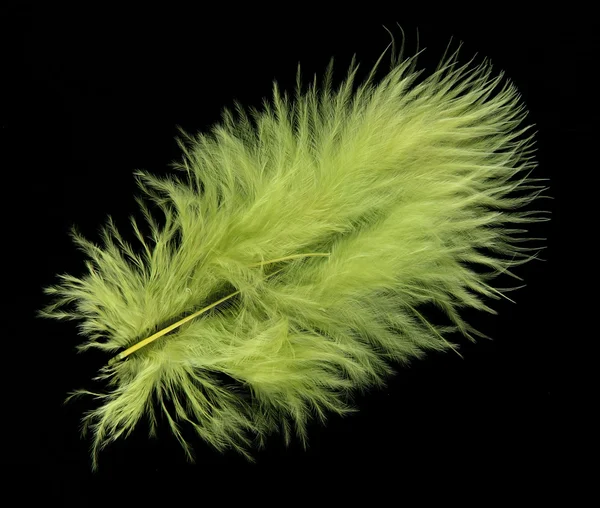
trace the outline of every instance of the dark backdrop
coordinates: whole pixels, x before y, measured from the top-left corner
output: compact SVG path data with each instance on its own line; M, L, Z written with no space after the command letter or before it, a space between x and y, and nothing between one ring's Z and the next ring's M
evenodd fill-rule
M345 17L321 17L321 7L264 6L243 12L236 6L123 10L41 7L19 4L2 12L4 74L2 79L1 118L5 279L5 401L3 412L7 453L2 454L21 496L74 501L85 507L104 497L131 495L156 501L176 495L197 502L225 502L237 491L250 502L271 499L292 504L301 491L315 496L316 504L325 491L346 492L362 503L376 493L398 505L407 495L421 496L476 493L484 507L505 493L524 492L533 499L555 494L564 481L563 470L570 444L563 427L575 408L566 390L564 370L578 354L566 344L581 333L569 321L577 303L565 296L580 265L566 266L575 233L567 224L568 213L582 204L571 198L573 166L585 167L584 148L592 144L587 115L587 72L597 58L595 27L575 11L554 20L523 18L519 11L435 16L425 8L419 15L388 7L379 17L354 12ZM93 239L109 213L124 227L135 208L133 170L140 168L163 174L179 153L174 138L178 125L189 131L206 130L234 100L256 108L269 95L274 78L288 91L294 87L296 64L301 62L306 78L322 73L330 57L335 56L339 79L354 53L367 69L390 42L383 23L398 36L397 21L407 34L407 54L416 50L417 27L421 46L428 48L419 61L427 69L436 64L451 38L464 41L463 58L487 56L517 84L538 130L538 176L550 178L553 221L535 227L536 236L548 237L545 262L534 262L518 270L528 286L511 295L518 303L495 302L499 316L472 316L473 323L495 340L462 345L463 360L454 354L434 355L398 372L385 389L357 396L359 414L312 427L310 448L305 453L297 444L286 450L276 435L254 465L233 454L220 455L196 441L197 465L188 464L174 439L164 431L158 441L147 441L144 428L102 453L99 473L91 474L87 441L79 438L79 418L94 402L86 399L62 406L68 390L94 386L90 379L106 358L74 352L78 340L76 325L37 320L33 315L46 302L40 288L52 283L56 273L76 272L84 266L67 233L73 224ZM250 491L240 485L248 479L253 482Z

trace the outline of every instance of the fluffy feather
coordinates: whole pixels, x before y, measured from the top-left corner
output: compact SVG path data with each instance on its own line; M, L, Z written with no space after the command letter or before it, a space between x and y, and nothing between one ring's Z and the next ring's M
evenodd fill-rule
M471 339L477 334L459 315L467 307L494 312L485 302L503 295L489 283L499 274L534 258L539 248L523 248L523 224L543 220L540 213L522 209L544 190L529 174L534 167L532 135L523 123L526 112L513 85L493 73L489 63L459 66L457 53L444 59L434 74L419 81L415 57L403 60L392 53L392 67L378 84L373 78L382 58L362 85L354 84L358 67L353 59L347 79L334 91L331 61L323 81L302 90L300 72L295 98L282 95L275 84L272 102L259 111L225 110L222 122L207 134L183 135L179 142L183 155L174 175L164 179L139 171L136 177L147 198L138 200L148 225L131 224L139 245L133 246L124 241L110 219L103 232L103 244L97 245L74 232L74 240L87 256L88 272L80 277L62 275L58 284L45 290L54 298L42 316L78 320L85 340L80 349L96 348L114 354L231 293L238 294L100 372L99 378L108 380L108 393L95 394L103 403L84 418L93 430L93 465L102 446L130 432L145 414L154 433L160 412L191 458L191 451L180 430L182 422L192 426L203 439L221 451L231 447L251 458L252 437L261 445L270 432L281 430L288 442L294 432L306 444L306 424L313 414L324 420L328 412L343 414L352 411L347 396L354 390L382 384L394 365L422 356L427 351L455 348L446 338L455 331ZM450 318L446 326L429 322L418 307L433 303ZM165 216L157 219L146 205L150 203Z

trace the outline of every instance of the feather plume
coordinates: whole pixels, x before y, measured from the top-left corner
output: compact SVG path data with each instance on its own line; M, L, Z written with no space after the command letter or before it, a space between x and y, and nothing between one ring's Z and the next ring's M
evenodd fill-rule
M272 101L259 110L225 110L222 121L205 134L182 134L178 141L182 155L171 176L159 178L141 170L135 174L144 198L137 198L146 223L130 220L137 245L126 242L110 219L98 245L73 231L73 239L86 256L88 270L83 276L61 275L57 284L45 290L54 300L40 314L46 317L77 320L84 340L79 349L95 348L115 356L96 378L107 381L106 393L73 392L97 396L102 404L84 417L93 432L93 466L97 467L97 454L107 444L130 433L143 416L149 417L151 435L161 413L191 459L193 451L181 432L181 424L191 426L205 441L219 450L234 449L251 459L252 444L263 445L268 435L280 430L288 443L294 434L306 445L308 420L354 411L348 400L351 392L384 383L394 367L429 352L457 349L450 336L476 337L479 333L460 317L466 307L494 313L487 303L505 295L491 284L494 278L536 257L540 248L523 247L525 224L543 220L543 213L524 209L546 189L530 175L535 166L533 134L524 122L527 112L514 85L494 73L489 63L459 65L458 52L444 58L434 73L424 79L416 69L416 57L405 59L392 46L392 68L382 80L374 80L384 52L365 81L355 84L358 67L354 58L343 84L333 89L333 59L322 80L303 89L300 68L293 98L274 87ZM433 304L447 315L447 324L431 323L419 308L426 304Z

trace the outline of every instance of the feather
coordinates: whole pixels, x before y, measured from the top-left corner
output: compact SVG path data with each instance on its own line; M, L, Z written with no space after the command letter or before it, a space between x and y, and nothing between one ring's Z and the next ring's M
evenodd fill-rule
M77 320L84 340L80 350L97 349L114 356L95 379L107 381L105 394L79 390L72 395L92 394L102 402L83 419L93 433L93 468L98 466L98 452L109 443L129 434L145 415L153 435L161 413L191 460L193 453L180 428L186 424L217 450L235 449L252 461L252 441L262 447L268 434L280 431L288 444L294 434L306 447L308 422L315 415L324 422L329 413L346 414L355 410L348 401L353 391L383 384L394 368L432 351L458 350L448 337L458 334L472 340L480 334L461 317L466 307L494 313L488 302L506 295L491 282L499 275L535 258L541 248L523 247L525 224L545 220L542 212L525 209L547 189L529 175L535 167L533 133L524 122L527 112L514 85L492 71L490 63L459 65L458 51L444 58L434 73L424 79L416 69L417 56L405 59L392 46L391 70L379 81L374 80L385 50L364 82L356 84L358 66L353 58L347 77L336 90L333 86L333 59L322 80L303 89L300 68L293 98L274 85L272 101L259 110L225 110L222 121L207 133L191 135L182 131L178 143L183 154L170 176L161 178L139 170L135 175L143 196L137 198L145 223L130 219L137 246L125 241L110 218L103 230L100 246L73 231L73 240L86 256L87 271L83 276L61 275L58 282L45 290L53 299L40 314L45 317ZM428 303L440 308L449 319L445 325L431 322L421 310Z

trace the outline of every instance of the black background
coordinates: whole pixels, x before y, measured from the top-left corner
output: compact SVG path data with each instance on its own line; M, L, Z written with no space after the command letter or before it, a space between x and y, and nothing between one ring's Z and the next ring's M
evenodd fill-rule
M316 504L326 490L353 495L356 502L368 502L376 494L395 504L411 496L421 497L475 494L483 507L506 495L554 498L564 488L573 445L564 425L577 419L577 410L568 390L565 370L582 354L568 344L586 336L574 311L579 303L568 296L583 267L569 258L578 232L568 225L583 215L583 204L575 198L574 171L591 171L584 154L592 143L589 70L599 56L595 28L585 13L560 13L555 20L526 16L518 10L461 13L454 16L409 13L400 7L383 10L363 5L373 16L357 12L347 17L321 17L322 6L303 6L300 12L276 5L243 12L236 6L124 10L42 7L20 4L2 11L3 67L1 110L3 230L6 308L3 418L5 446L3 461L22 500L32 497L87 506L107 497L114 501L130 496L151 500L183 498L193 502L225 502L238 493L249 503L271 500L292 503L301 492L313 496ZM270 95L272 80L291 91L298 61L307 80L323 71L332 55L341 78L354 52L367 70L390 42L383 24L399 36L397 21L407 34L407 54L415 52L417 27L421 46L428 48L419 61L425 69L436 65L451 38L464 41L463 58L487 56L517 84L538 131L538 176L550 178L552 200L542 203L552 211L552 222L535 226L534 235L548 238L543 262L535 262L516 270L528 285L510 296L518 303L494 302L499 315L472 315L472 323L495 340L462 345L463 360L454 354L434 355L398 372L385 389L357 396L358 415L312 427L308 452L295 445L287 450L275 435L253 465L233 454L220 455L196 441L197 464L189 465L174 439L163 431L158 441L147 440L144 428L101 453L99 473L90 473L89 440L79 438L79 418L94 402L88 399L61 405L68 391L78 387L96 388L90 378L106 359L92 353L76 354L76 325L41 321L33 316L46 301L40 289L54 282L56 273L79 273L83 262L67 235L73 224L92 239L109 213L123 227L135 209L133 171L140 168L163 174L179 155L174 139L178 125L191 132L208 129L235 100L256 108Z

